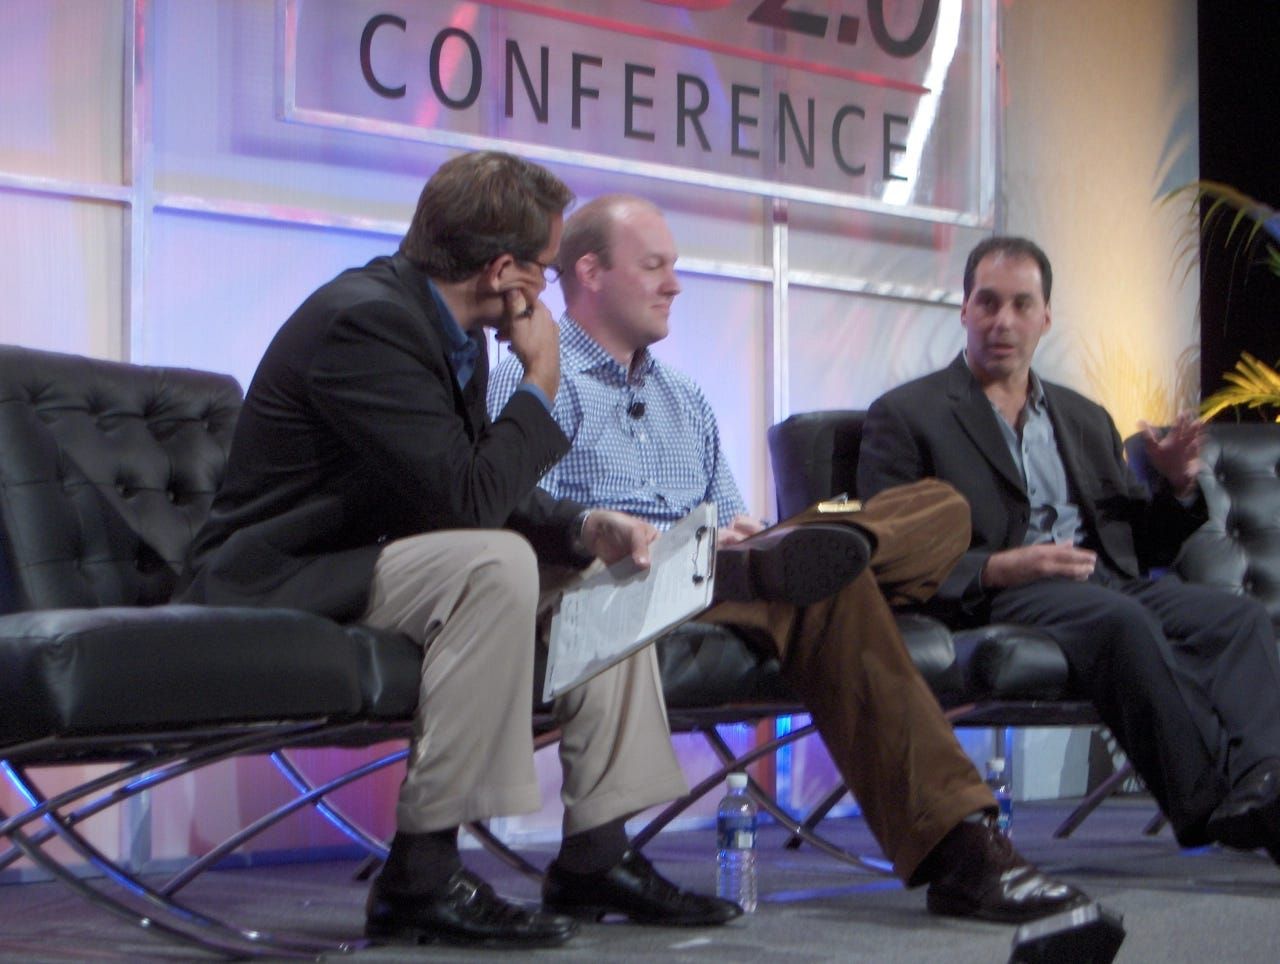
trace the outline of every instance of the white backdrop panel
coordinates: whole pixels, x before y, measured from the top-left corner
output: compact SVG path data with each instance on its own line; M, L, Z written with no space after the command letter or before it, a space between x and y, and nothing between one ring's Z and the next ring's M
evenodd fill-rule
M0 291L4 292L5 306L0 315L0 341L49 350L83 353L98 357L116 357L123 302L119 250L125 230L125 209L114 203L0 192L0 246Z
M764 347L765 288L759 285L686 275L680 278L683 289L673 308L669 337L655 347L655 354L698 381L717 416L723 448L748 508L758 515L772 514L773 496L767 489L764 426L766 422Z
M943 292L959 292L967 251L990 231L894 218L870 213L793 205L789 213L790 236L789 265L792 271L805 271L913 286Z
M156 215L148 274L147 322L135 339L135 362L187 366L231 373L246 387L272 335L311 291L343 270L395 249L398 241L384 237L224 219L176 215Z
M40 0L0 0L0 164L0 170L89 182L119 184L123 178L123 46L125 21L123 0Z
M791 288L790 352L790 412L845 408L862 410L887 389L948 364L964 343L958 308L899 302L870 297Z

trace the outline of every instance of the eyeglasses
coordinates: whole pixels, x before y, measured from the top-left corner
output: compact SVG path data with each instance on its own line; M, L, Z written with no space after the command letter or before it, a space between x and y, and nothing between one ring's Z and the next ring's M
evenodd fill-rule
M558 265L552 264L545 264L535 259L530 259L527 263L535 265L542 270L545 279L548 284L556 284L561 277L562 271Z

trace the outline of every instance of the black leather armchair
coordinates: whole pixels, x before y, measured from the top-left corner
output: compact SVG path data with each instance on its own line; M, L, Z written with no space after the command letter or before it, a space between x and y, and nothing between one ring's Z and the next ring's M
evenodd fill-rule
M0 869L24 856L99 906L181 942L235 956L315 952L329 948L296 938L276 937L215 920L178 902L175 892L214 859L358 774L345 775L319 788L304 783L297 798L244 829L163 885L149 885L98 849L77 828L82 820L157 785L214 762L249 753L279 753L291 745L357 745L405 735L417 700L418 650L406 637L336 624L301 611L169 605L190 540L202 522L222 473L240 402L240 389L231 378L202 372L134 366L6 346L0 348L0 723L0 755L6 774L32 805L12 815L0 811ZM82 763L110 763L110 770L49 796L30 769ZM81 880L48 845L57 840L104 875L102 881ZM390 764L402 753L363 766L361 773ZM358 840L362 832L348 822L345 827Z
M904 612L898 619L909 648L914 653L922 634L945 633L955 648L956 687L951 691L934 689L957 722L975 725L1025 725L1081 721L1083 704L1070 700L1067 662L1055 642L1034 629L1012 625L996 625L952 632L930 616ZM856 472L866 412L835 410L796 414L769 429L768 438L777 493L779 517L789 516L818 500L842 493L856 497Z
M953 632L931 616L903 613L898 618L906 644L919 665L919 650L937 646L938 635L949 640L954 660L950 687L931 683L953 725L991 727L1099 724L1092 705L1072 697L1067 663L1056 642L1032 628L1008 624L996 624ZM856 473L866 412L851 410L831 410L797 414L770 428L768 438L778 500L778 517L784 518L819 500L843 493L856 497ZM1109 794L1133 773L1126 767L1104 781L1055 832L1065 837ZM836 803L830 797L823 805Z
M1255 597L1269 610L1273 621L1280 628L1280 424L1262 423L1210 423L1202 456L1204 467L1198 480L1206 498L1209 520L1185 542L1173 568L1184 579ZM1140 479L1152 480L1140 435L1126 440L1127 459Z

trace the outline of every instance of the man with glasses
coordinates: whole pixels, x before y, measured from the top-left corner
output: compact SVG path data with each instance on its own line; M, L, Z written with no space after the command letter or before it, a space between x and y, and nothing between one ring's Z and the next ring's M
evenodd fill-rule
M530 724L539 562L582 567L595 557L609 564L629 556L644 566L655 528L618 512L584 514L578 502L553 499L536 488L536 480L569 449L550 412L560 377L558 331L540 296L557 251L570 190L545 169L508 155L476 152L450 160L427 182L399 253L345 272L310 295L274 336L246 394L222 484L192 550L187 602L291 607L404 632L422 646L420 697L389 857L369 896L366 931L373 939L501 946L554 945L573 936L577 924L566 916L527 910L502 899L460 863L458 825L539 808ZM736 904L679 890L627 847L623 819L687 791L671 747L652 653L620 664L558 700L566 835L553 872L561 907L586 917L617 913L648 924L720 924L740 914ZM484 328L494 328L524 365L525 377L492 422L484 411L487 377Z

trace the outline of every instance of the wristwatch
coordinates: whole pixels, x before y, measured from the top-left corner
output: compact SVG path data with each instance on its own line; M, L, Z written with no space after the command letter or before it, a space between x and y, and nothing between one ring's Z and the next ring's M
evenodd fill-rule
M579 512L572 522L570 528L570 549L575 554L583 556L591 556L592 554L585 544L584 537L586 521L593 510L588 508Z

